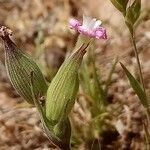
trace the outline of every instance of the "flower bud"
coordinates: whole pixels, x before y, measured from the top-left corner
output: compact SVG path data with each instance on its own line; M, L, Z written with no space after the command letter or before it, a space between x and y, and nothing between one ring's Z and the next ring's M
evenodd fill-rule
M13 86L19 94L21 96L29 103L32 104L34 104L31 91L30 82L30 73L33 72L34 72L34 77L33 75L34 81L34 92L35 96L39 96L39 93L41 96L45 94L47 90L47 85L45 80L38 66L37 65L25 52L18 48L16 44L10 39L11 31L11 30L3 26L1 27L0 28L0 37L3 39L5 47L5 60L6 70L9 78Z
M49 120L55 124L57 124L60 120L62 118L66 118L71 110L75 102L76 95L78 91L79 86L78 71L80 65L83 57L86 51L86 49L88 45L85 46L84 44L77 50L67 59L65 61L61 66L57 73L53 79L49 87L47 92L46 105L46 116Z

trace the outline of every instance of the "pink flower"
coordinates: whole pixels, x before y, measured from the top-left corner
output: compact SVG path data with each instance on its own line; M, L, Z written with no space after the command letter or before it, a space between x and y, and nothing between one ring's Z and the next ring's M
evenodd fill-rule
M74 29L80 33L80 34L91 37L91 38L102 39L107 39L106 30L106 29L100 26L102 22L100 20L96 20L95 18L88 17L83 15L83 21L82 23L79 21L75 19L70 19L69 24L70 28Z

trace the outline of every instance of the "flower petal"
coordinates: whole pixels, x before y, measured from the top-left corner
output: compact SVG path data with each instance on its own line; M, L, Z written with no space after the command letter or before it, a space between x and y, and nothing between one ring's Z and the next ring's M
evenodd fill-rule
M106 30L106 29L100 26L102 22L100 20L96 20L96 18L93 18L83 15L83 21L82 23L75 19L71 19L69 22L70 26L70 28L72 28L79 32L79 33L84 35L87 36L94 38L101 39L107 39Z
M69 24L70 28L75 29L77 29L79 25L80 27L81 25L81 23L77 20L72 18L72 19L69 20Z
M97 20L94 25L93 28L96 29L103 23L99 20Z
M105 28L100 27L100 28L97 29L95 33L95 38L100 39L107 39L106 31Z

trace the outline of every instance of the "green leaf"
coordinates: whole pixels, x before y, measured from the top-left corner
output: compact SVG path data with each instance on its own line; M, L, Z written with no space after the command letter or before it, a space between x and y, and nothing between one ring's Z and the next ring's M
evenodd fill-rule
M97 71L94 60L92 60L93 74L93 91L92 89L93 93L93 97L96 99L98 103L96 104L99 104L100 106L100 104L105 106L106 104L107 106L106 95L106 94L103 88L100 80L98 76Z
M141 9L141 0L135 0L131 6L129 6L126 12L125 21L130 31L134 30L133 29L134 24L135 24L138 19L140 15Z
M130 84L137 95L144 107L148 108L149 106L149 105L146 94L145 93L141 87L140 83L136 80L133 76L122 63L120 63L122 67L126 74L126 75L130 82Z
M79 75L80 83L82 87L84 92L89 95L91 96L90 83L90 73L88 69L87 62L84 61L86 60L84 60L81 65Z
M109 86L110 86L112 78L113 73L114 73L116 66L118 62L118 57L116 58L115 59L110 70L108 77L106 81L105 92L107 94Z
M126 11L126 7L129 0L111 0L112 4L121 12L125 15Z

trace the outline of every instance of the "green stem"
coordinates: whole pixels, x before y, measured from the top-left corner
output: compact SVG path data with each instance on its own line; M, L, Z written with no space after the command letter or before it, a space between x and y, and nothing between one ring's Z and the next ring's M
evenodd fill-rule
M134 46L134 51L137 62L139 73L140 78L140 82L143 88L144 93L146 94L145 86L142 73L141 65L139 57L138 52L136 45L135 38L134 34L131 34L133 46Z
M146 96L146 91L143 77L142 72L141 65L139 57L138 52L136 45L134 33L133 34L131 33L132 42L134 47L134 51L137 62L139 73L140 78L140 82L142 86L143 90ZM150 110L148 106L146 109L148 120L150 120Z

